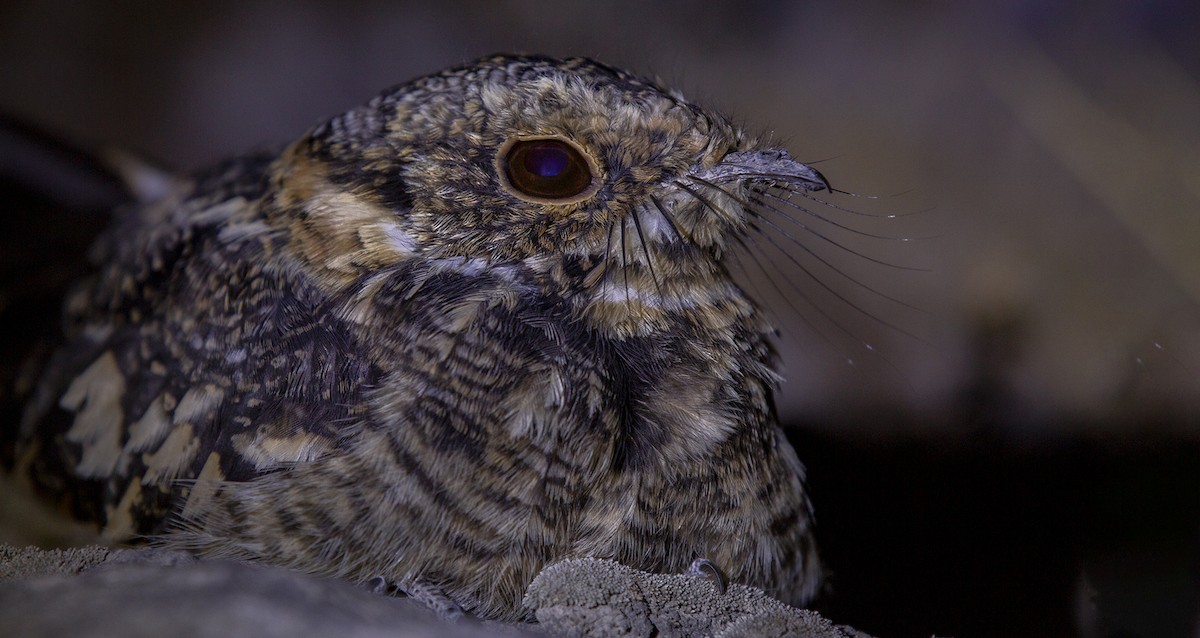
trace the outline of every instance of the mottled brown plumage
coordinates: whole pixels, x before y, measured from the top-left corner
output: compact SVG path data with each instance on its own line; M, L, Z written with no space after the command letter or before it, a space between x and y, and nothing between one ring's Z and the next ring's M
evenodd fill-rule
M808 601L820 580L801 465L775 420L770 325L728 274L725 255L748 231L757 194L770 186L799 193L827 186L817 172L749 138L729 121L651 83L587 60L496 56L403 85L323 124L280 152L242 158L183 182L165 199L125 210L94 249L99 270L67 299L68 342L51 361L23 419L17 466L41 491L55 494L117 542L145 535L207 555L251 558L362 581L376 577L437 588L466 609L487 617L521 618L524 588L545 564L567 557L600 556L652 571L682 572L698 557L708 558L735 582L757 585L793 604Z

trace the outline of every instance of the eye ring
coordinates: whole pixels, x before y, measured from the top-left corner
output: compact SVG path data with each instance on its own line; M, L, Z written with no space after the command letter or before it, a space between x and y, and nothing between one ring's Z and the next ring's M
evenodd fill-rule
M593 156L573 141L559 136L512 137L502 145L497 152L496 169L502 185L514 196L536 203L563 204L579 202L593 196L600 186L599 171Z

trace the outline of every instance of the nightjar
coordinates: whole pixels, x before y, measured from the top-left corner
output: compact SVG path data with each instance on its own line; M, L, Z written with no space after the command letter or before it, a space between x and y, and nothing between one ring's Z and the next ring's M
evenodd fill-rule
M79 517L95 521L110 542L144 539L210 556L253 559L358 581L419 582L483 617L519 619L525 587L546 564L569 557L603 557L650 571L679 572L704 557L730 576L796 605L809 601L821 580L802 465L778 425L772 397L779 383L765 314L732 279L726 258L753 227L757 206L769 192L803 196L829 187L820 173L657 84L590 60L497 55L404 84L318 126L281 151L242 157L175 183L164 197L121 210L92 250L96 273L73 288L65 304L65 342L45 367L20 424L14 472Z

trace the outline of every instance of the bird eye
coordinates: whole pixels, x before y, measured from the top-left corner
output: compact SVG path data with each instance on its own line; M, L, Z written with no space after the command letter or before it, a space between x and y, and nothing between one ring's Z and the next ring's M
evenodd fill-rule
M502 148L498 160L499 167L509 186L519 194L532 199L542 201L548 200L557 203L577 201L590 193L595 177L592 165L580 150L565 140L552 138L511 141Z

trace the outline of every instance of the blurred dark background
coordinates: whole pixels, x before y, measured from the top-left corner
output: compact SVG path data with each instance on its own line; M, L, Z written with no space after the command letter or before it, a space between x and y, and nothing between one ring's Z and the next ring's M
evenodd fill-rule
M780 410L809 473L831 586L820 608L833 619L881 636L1200 636L1200 95L1200 4L1189 2L751 2L517 1L413 3L376 1L0 2L0 110L90 150L124 149L185 171L234 154L289 141L323 118L364 101L387 86L495 51L591 56L659 79L786 145L795 157L815 164L842 191L818 212L857 232L794 213L806 225L791 232L806 248L791 251L807 272L777 253L747 275L778 318L787 383L779 395ZM53 314L57 289L75 275L79 254L104 215L69 213L10 184L3 201L0 316ZM11 369L16 346L10 338L0 354ZM819 255L865 287L820 264ZM917 269L886 267L863 256ZM112 186L96 184L95 202Z

